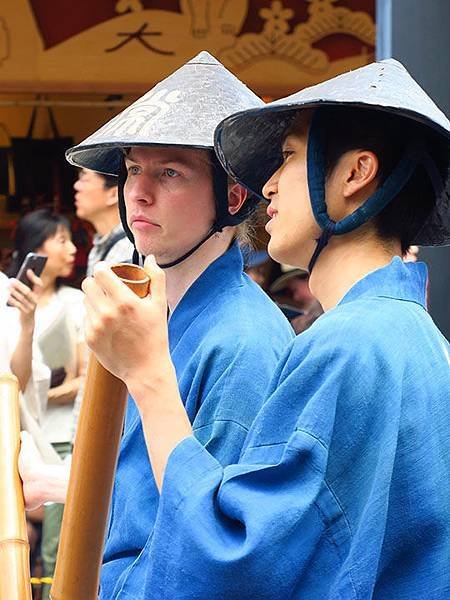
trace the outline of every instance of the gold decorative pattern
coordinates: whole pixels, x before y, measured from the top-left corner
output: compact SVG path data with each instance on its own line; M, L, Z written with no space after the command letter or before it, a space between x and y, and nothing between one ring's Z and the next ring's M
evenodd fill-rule
M369 15L360 11L353 11L344 7L334 7L333 5L336 0L309 0L310 4L308 11L310 16L307 22L298 25L295 29L293 35L299 39L304 41L310 45L329 35L339 33L352 35L368 45L374 45L375 41L375 24Z
M79 19L62 22L62 1L47 11L40 0L3 0L0 11L0 71L5 89L104 91L117 90L140 94L203 50L208 50L258 93L269 96L287 95L300 87L310 85L370 62L375 44L375 27L372 13L364 12L373 0L352 0L352 10L346 0L290 0L231 0L182 0L167 2L167 10L163 0L150 3L143 0L114 0L109 8L104 5L97 16L92 16L77 3L74 12Z
M291 63L299 69L311 72L323 72L329 67L330 60L325 52L313 47L313 44L326 37L337 33L351 35L372 47L375 43L375 24L369 15L360 11L354 12L347 8L333 6L336 0L309 0L310 4L308 11L309 17L307 21L296 26L293 32L289 33L290 26L288 22L294 15L294 10L285 8L280 0L274 0L269 8L264 8L259 11L260 17L265 20L263 31L259 34L245 34L238 38L234 46L224 49L219 56L226 63L237 70L251 65L267 58L279 58Z

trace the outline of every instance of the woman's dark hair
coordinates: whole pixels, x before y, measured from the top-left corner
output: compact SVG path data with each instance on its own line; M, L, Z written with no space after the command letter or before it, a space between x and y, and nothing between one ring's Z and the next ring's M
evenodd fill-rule
M27 214L20 220L15 231L14 238L14 249L13 258L7 272L8 277L15 277L24 259L29 252L34 252L44 244L46 240L56 235L58 228L63 227L70 231L70 224L66 217L56 213L47 208L42 208Z
M430 155L435 162L443 180L446 181L448 169L448 153L445 143L430 128L406 118L383 111L360 108L338 106L322 108L327 142L325 150L326 176L330 175L342 155L351 150L370 150L377 156L379 163L378 186L382 185L387 177L393 170L410 144L417 141L424 142ZM373 220L377 234L383 240L399 240L404 254L414 240L434 206L436 200L433 188L425 169L419 166L401 191Z

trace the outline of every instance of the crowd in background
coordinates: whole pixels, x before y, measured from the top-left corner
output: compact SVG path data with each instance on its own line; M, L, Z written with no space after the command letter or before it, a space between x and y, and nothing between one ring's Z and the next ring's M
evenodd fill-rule
M70 460L82 397L87 351L83 335L83 294L77 287L66 283L74 271L77 248L73 240L70 220L48 208L42 208L22 216L14 232L14 249L11 263L4 273L0 272L0 312L3 335L0 347L0 372L11 371L18 377L20 388L21 427L31 433L45 461L57 463ZM131 260L133 248L122 227L117 206L117 183L115 178L81 169L75 187L75 204L77 217L91 223L95 232L84 273L91 276L95 264L100 261L115 263ZM245 271L281 308L297 334L308 328L323 312L319 303L312 295L308 286L308 272L274 262L264 250L255 250L249 246L243 248ZM44 507L28 513L28 526L32 563L32 573L37 576L51 577L54 571L63 511L63 504L49 503ZM46 255L47 261L40 278L28 271L29 287L15 278L28 252ZM50 586L46 585L34 590L35 598L48 598ZM417 248L412 247L405 260L417 260Z

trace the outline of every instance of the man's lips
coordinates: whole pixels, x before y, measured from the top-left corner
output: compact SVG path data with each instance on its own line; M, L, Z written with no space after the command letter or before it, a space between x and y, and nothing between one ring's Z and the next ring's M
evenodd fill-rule
M134 216L130 219L130 223L131 227L138 229L150 229L160 227L160 225L144 217L140 216Z
M267 216L270 218L268 219L273 219L278 213L278 212L270 203L266 210Z
M269 205L266 211L267 214L270 220L266 223L265 228L268 233L270 233L270 229L273 219L276 217L277 213L276 209L273 206Z
M269 205L266 211L266 212L270 219L271 219L277 214L277 210L271 205Z

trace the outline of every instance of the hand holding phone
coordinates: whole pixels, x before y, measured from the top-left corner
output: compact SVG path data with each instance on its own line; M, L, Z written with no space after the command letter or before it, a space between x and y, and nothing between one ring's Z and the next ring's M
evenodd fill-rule
M31 269L36 276L40 276L44 268L47 261L47 256L34 253L30 251L26 256L22 264L16 277L16 279L20 281L24 284L31 288L33 287L27 275L28 269Z
M24 301L27 306L27 310L29 310L28 306L29 302L25 302L26 301L25 289L21 291L20 287L24 285L30 289L33 289L33 282L30 281L28 274L29 270L33 272L36 277L39 277L45 266L47 260L46 256L33 253L28 253L15 278L16 282L15 284L11 283L11 294L7 302L7 306L14 306L21 309L20 303L21 305ZM18 280L21 285L16 284ZM14 288L18 286L18 290ZM17 301L15 303L12 299Z

